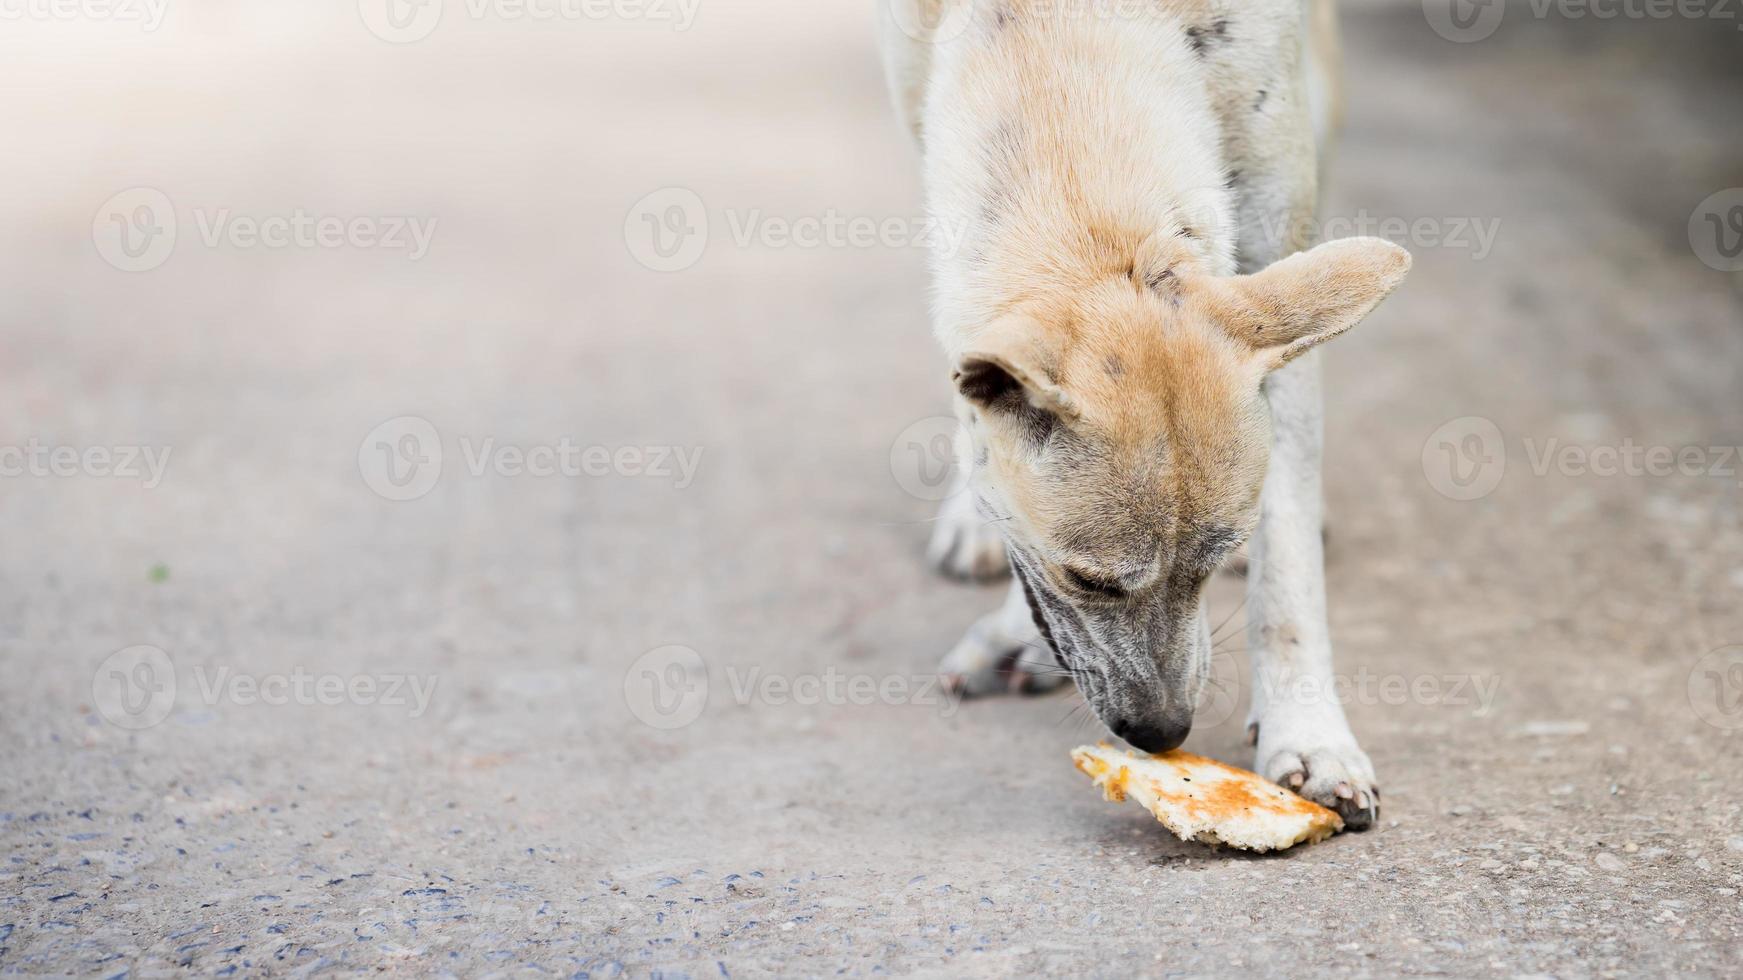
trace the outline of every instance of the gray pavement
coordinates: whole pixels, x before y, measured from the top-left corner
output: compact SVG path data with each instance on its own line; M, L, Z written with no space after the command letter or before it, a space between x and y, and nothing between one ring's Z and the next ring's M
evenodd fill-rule
M360 18L352 5L171 2L159 29L81 18L0 21L0 269L0 465L0 912L0 975L468 975L1733 976L1743 970L1743 735L1743 465L1723 448L1743 444L1743 281L1696 254L1703 199L1743 183L1743 33L1711 19L1583 20L1514 3L1494 36L1464 44L1436 36L1418 3L1359 3L1346 12L1349 119L1327 209L1354 230L1398 218L1418 261L1407 286L1329 356L1331 620L1353 721L1386 790L1381 827L1274 858L1221 853L1175 841L1136 807L1103 803L1066 756L1099 733L1072 695L951 704L930 686L935 659L1001 593L930 578L919 560L933 506L907 448L947 406L945 370L928 337L923 251L907 242L791 244L782 235L918 214L914 156L886 106L865 2L743 2L694 8L695 21L514 21L509 7L451 4L434 30ZM1229 696L1208 706L1187 748L1244 765L1241 643L1237 632L1218 665ZM710 226L702 254L651 251L653 228L694 228L698 200ZM1239 622L1240 583L1221 579L1212 609Z

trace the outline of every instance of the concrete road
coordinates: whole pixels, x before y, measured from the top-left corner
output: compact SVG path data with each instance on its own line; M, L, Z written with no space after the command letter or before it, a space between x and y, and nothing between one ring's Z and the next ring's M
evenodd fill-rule
M101 19L94 4L0 22L0 466L0 974L1102 975L1734 975L1743 970L1743 740L1743 462L1743 289L1720 248L1743 177L1743 35L1717 19L1600 20L1513 4L1491 37L1458 43L1437 34L1418 3L1362 4L1346 11L1350 116L1328 203L1329 233L1381 231L1416 252L1413 278L1328 361L1332 618L1349 712L1386 788L1380 828L1268 859L1178 843L1137 808L1099 800L1066 753L1101 734L1070 695L952 704L930 684L935 660L1000 591L937 581L921 568L946 372L929 338L914 156L885 104L867 3L661 5L638 18L523 20L509 4L450 4L438 23L338 5L176 2L158 26ZM1245 765L1239 581L1222 579L1212 599L1233 638L1188 749Z

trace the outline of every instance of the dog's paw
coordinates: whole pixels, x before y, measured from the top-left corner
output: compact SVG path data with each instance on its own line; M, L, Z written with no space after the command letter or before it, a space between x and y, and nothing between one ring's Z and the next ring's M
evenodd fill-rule
M943 504L937 517L927 551L927 561L931 567L952 578L971 581L993 581L1008 574L1009 566L1002 534L995 526L989 525L976 510L972 494L963 491L947 499Z
M1003 693L1035 694L1053 690L1069 682L1069 675L1060 667L1040 636L1003 628L1009 618L996 611L978 620L943 659L939 668L941 683L947 691L965 698L980 697Z
M1250 737L1256 737L1255 771L1310 800L1335 811L1344 819L1347 830L1365 831L1378 823L1380 807L1380 794L1369 757L1347 734L1319 739L1267 739L1261 722L1249 728Z

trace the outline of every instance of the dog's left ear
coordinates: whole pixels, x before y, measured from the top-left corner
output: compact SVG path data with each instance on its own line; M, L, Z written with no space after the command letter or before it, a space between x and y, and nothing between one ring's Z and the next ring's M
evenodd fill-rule
M1377 237L1357 237L1331 241L1279 261L1259 272L1222 281L1229 288L1217 291L1216 316L1232 336L1253 348L1264 361L1267 371L1276 369L1358 324L1401 283L1411 265L1411 256L1404 248Z
M1049 376L1044 366L1050 359L1046 353L1046 333L1040 323L1020 315L1008 315L981 329L968 343L968 351L960 357L953 373L953 379L960 393L971 402L994 414L1022 414L1038 411L1057 417L1069 417L1075 414L1069 397Z

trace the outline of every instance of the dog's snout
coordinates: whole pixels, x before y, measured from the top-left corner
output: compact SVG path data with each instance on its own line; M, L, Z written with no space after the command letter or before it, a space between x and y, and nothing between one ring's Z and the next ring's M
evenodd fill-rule
M1182 722L1166 720L1151 722L1120 722L1110 727L1115 734L1139 750L1152 753L1167 752L1183 744L1191 730L1191 719Z

